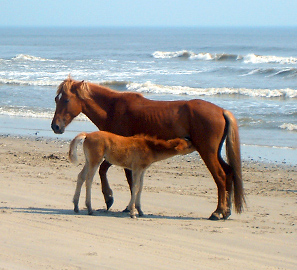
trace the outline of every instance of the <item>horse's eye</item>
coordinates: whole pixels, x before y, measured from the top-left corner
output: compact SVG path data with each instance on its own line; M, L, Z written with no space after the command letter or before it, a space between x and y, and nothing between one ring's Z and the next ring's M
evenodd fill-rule
M65 99L64 102L66 105L69 101L69 99Z

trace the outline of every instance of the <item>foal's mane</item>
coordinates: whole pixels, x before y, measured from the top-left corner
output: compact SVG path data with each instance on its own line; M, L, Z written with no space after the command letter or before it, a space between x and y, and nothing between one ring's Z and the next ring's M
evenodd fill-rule
M143 134L133 135L134 138L143 138L151 149L158 151L171 150L176 147L182 143L183 139L179 138L177 138L169 140L158 139L157 137Z

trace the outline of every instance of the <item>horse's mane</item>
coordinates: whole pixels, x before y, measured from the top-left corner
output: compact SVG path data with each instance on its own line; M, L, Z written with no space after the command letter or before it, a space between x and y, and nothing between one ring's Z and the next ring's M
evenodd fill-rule
M70 76L61 83L60 84L57 89L56 95L59 95L63 93L63 92L68 90L71 89L72 83L73 85L74 80L72 80Z
M58 96L64 93L63 92L67 93L68 92L72 89L75 84L77 84L77 86L75 89L77 94L79 98L84 99L89 98L90 96L90 89L87 82L83 81L80 82L73 80L70 76L66 79L58 86L56 95Z
M78 86L75 89L77 94L80 99L89 99L91 95L95 94L96 91L93 91L97 88L95 87L99 88L99 91L105 91L115 95L131 95L141 97L143 97L143 95L139 93L133 93L126 91L120 92L109 88L102 85L98 84L89 83L84 81L77 81L73 79L70 76L62 82L58 87L56 95L58 96L64 92L66 93L73 89L74 84Z

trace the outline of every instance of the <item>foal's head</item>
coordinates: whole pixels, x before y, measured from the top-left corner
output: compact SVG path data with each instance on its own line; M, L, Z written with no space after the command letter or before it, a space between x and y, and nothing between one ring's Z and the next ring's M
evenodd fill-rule
M77 116L82 112L82 101L86 96L88 92L88 85L83 81L79 82L72 80L69 76L69 78L63 81L59 86L57 91L57 95L55 98L56 105L56 109L55 114L51 126L53 130L56 134L60 134L64 133L65 129L70 122Z

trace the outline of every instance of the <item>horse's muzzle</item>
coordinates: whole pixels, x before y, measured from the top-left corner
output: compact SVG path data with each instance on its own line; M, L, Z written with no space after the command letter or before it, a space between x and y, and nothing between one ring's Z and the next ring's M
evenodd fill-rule
M63 134L64 132L64 128L62 128L58 125L53 123L52 122L51 127L55 134Z

